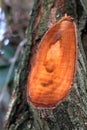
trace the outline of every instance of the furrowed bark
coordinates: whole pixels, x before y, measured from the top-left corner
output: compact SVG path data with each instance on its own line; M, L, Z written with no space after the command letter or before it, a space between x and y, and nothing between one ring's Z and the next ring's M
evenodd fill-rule
M5 130L21 130L19 129L26 130L78 130L86 130L87 128L87 83L86 78L87 66L86 59L83 47L82 34L82 30L84 29L86 21L85 17L86 13L80 0L76 1L77 0L35 0L34 6L32 12L31 18L27 31L27 35L28 41L27 43L25 52L20 66L21 66L17 71L15 77L14 85L14 89L8 113L7 113L5 125ZM27 79L30 69L30 60L32 56L37 50L37 46L39 43L42 37L49 27L53 24L65 14L66 13L74 18L77 24L78 32L78 57L77 70L74 82L72 89L70 93L65 100L63 100L54 110L50 110L44 109L46 110L35 109L32 105L27 103Z

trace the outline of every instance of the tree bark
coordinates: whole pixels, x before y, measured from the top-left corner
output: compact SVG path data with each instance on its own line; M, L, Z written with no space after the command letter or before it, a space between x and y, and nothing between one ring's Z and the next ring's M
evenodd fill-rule
M57 130L86 130L87 128L87 83L86 78L87 64L85 55L83 47L83 42L82 33L84 29L86 22L86 21L85 17L87 12L85 10L82 1L78 0L35 0L34 6L32 11L31 18L27 31L27 36L28 40L25 51L20 67L17 71L15 77L14 86L14 90L12 96L11 102L9 108L9 110L6 117L5 126L5 130ZM78 32L78 57L77 70L73 86L71 91L69 94L55 109L51 110L46 109L42 110L34 108L32 105L27 102L27 79L30 69L30 60L32 56L32 50L36 51L36 45L39 44L40 40L51 24L53 24L65 14L66 13L74 18L77 24Z

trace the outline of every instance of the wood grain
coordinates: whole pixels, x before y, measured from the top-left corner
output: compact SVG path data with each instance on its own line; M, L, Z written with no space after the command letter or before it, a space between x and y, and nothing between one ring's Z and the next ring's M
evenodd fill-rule
M65 15L62 19L53 25L46 33L43 37L39 45L39 47L35 56L34 57L34 62L32 62L31 70L29 75L28 78L27 90L28 98L28 102L30 102L37 108L55 108L57 104L65 98L71 88L75 74L76 69L77 51L77 35L76 26L73 18L70 16Z

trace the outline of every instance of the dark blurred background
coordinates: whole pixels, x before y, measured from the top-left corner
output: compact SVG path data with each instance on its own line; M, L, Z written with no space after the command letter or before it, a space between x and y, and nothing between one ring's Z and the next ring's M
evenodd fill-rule
M0 130L4 129L3 128L4 120L6 113L8 109L8 104L9 104L12 91L14 89L13 86L13 82L16 69L20 61L21 57L22 56L24 51L24 47L26 43L26 34L25 36L26 29L29 23L31 11L32 11L33 4L33 0L0 0Z
M11 95L14 88L13 82L14 80L14 76L17 69L17 67L21 60L23 55L26 42L26 30L29 23L30 17L30 15L32 11L33 3L35 1L31 0L0 0L0 130L3 130L4 118L5 120L6 113L8 109L9 104ZM84 8L86 13L84 19L86 21L84 29L82 30L82 34L81 39L83 44L83 48L87 59L87 4L86 0L80 0ZM79 14L82 7L78 6ZM84 21L83 22L84 24Z

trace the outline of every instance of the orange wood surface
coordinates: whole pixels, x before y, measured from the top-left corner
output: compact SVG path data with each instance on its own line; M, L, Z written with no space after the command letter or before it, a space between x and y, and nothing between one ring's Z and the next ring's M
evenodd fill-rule
M31 70L29 75L28 78L27 92L28 96L28 102L30 102L37 108L55 108L58 103L63 99L65 98L71 88L75 74L76 63L77 57L77 37L76 26L74 21L72 17L70 16L65 15L62 19L53 25L46 33L43 37L40 43L36 54L34 57L34 62L32 62Z

